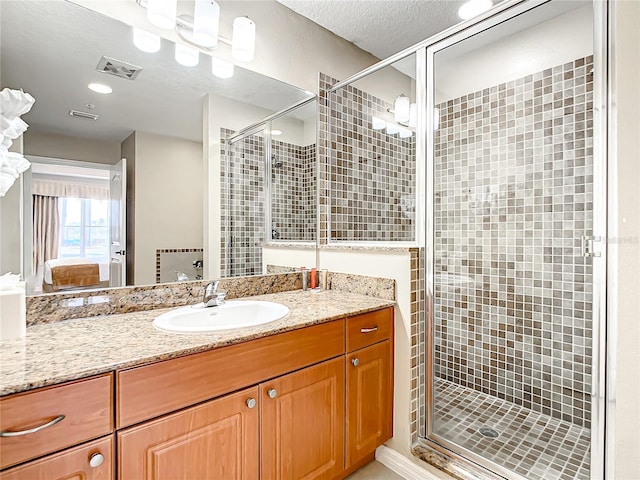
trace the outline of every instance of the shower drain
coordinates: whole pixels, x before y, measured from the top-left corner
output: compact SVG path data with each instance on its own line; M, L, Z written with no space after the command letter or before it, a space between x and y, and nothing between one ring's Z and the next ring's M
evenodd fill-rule
M487 427L483 427L479 428L478 432L482 435L489 438L496 438L500 436L499 432L491 428Z

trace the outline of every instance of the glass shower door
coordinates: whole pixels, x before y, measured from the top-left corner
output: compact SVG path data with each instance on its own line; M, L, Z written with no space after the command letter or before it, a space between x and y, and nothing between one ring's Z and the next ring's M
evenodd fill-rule
M433 258L427 271L432 294L430 383L428 396L431 400L427 437L506 477L545 480L591 479L590 467L594 349L593 296L593 260L588 250L594 246L593 10L591 4L551 1L484 30L446 40L428 51L428 66L434 74L433 91L428 93L437 112L432 143L432 238L427 239Z

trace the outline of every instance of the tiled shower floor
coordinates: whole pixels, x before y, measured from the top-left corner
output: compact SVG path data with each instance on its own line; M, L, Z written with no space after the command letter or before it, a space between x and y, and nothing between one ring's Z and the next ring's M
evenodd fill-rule
M531 480L589 480L590 444L590 430L585 428L539 413L503 400L445 380L437 379L434 392L435 408L435 434L474 452ZM489 427L501 433L498 438L488 438L478 432L479 427Z

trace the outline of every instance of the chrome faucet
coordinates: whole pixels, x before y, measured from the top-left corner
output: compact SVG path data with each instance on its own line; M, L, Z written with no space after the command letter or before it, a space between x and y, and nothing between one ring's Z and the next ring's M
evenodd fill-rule
M219 292L218 289L219 281L213 281L206 285L203 297L203 301L204 307L211 307L223 305L225 302L226 292Z

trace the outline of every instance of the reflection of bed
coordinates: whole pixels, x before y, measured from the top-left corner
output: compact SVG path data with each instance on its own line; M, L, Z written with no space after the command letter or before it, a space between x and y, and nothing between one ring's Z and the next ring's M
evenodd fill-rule
M43 283L43 291L48 292L53 292L61 290L70 289L109 286L109 276L108 265L100 264L88 259L80 258L73 258L69 259L57 259L45 261Z

